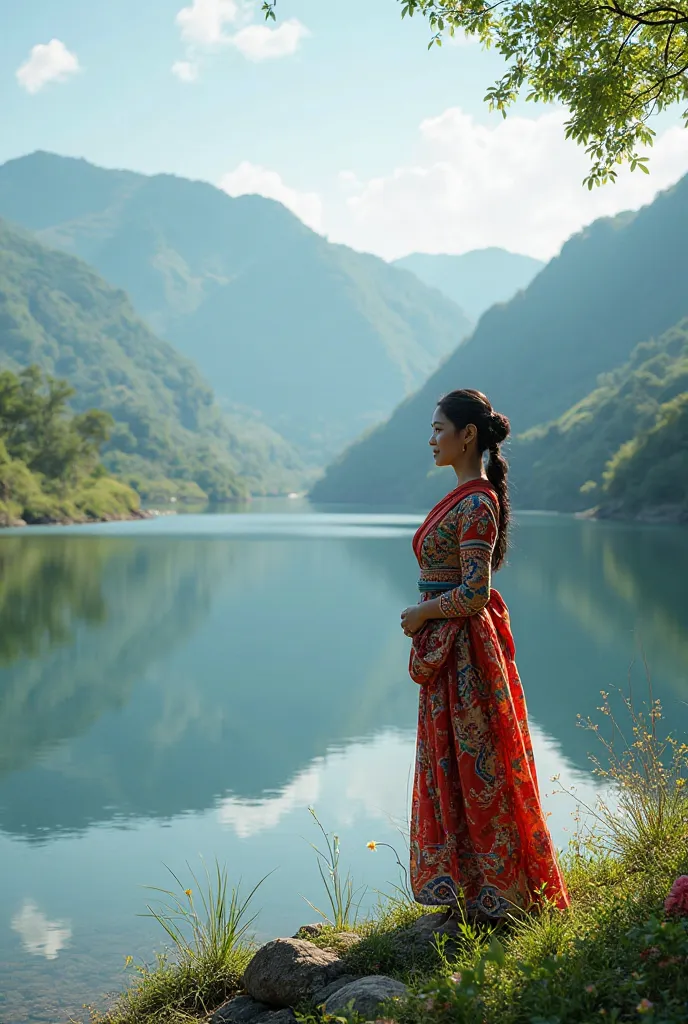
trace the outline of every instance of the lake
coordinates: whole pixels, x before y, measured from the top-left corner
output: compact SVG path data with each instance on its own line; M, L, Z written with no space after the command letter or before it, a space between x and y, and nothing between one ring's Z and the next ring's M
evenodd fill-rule
M256 504L250 513L171 516L140 522L2 532L0 550L0 1022L42 1024L86 1017L82 1006L126 985L125 956L148 961L164 944L160 926L145 915L149 885L170 886L169 867L186 883L218 858L244 892L273 870L255 897L257 939L289 934L317 917L302 898L326 906L311 843L323 844L308 809L312 805L326 829L341 836L342 860L357 885L368 886L363 910L400 879L390 850L368 851L368 840L391 842L405 860L404 830L412 776L417 689L407 676L408 642L399 628L400 609L416 600L416 566L409 544L421 514L367 511L323 513L301 500ZM587 757L596 740L577 725L577 714L595 715L600 691L632 682L639 701L646 695L644 656L672 727L685 733L688 719L688 530L584 521L557 515L517 515L509 564L494 580L510 606L520 671L525 685L538 768L553 835L562 847L572 834L575 796L593 800L596 786ZM575 794L554 796L550 777L558 773Z

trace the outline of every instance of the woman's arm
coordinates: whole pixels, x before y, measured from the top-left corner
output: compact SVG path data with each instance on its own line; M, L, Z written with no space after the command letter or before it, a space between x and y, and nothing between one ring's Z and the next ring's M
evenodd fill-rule
M489 602L491 583L491 560L498 533L497 511L493 501L484 494L474 494L463 500L460 508L458 545L459 543L462 582L459 586L430 601L424 602L420 605L425 619L463 617L477 614Z

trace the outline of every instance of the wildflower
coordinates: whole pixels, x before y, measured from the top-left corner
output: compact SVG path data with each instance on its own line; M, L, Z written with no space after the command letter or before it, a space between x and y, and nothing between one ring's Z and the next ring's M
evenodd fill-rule
M680 915L688 915L688 875L680 875L674 882L664 903L664 908L667 914Z
M185 896L186 894L189 899L192 897L192 891L191 889L187 889L186 891L185 889Z
M652 958L659 956L661 951L657 946L651 946L641 951L640 955L641 959L645 959Z
M642 998L636 1008L638 1013L646 1013L650 1012L653 1008L653 1004L648 998Z
M450 980L455 984L459 985L462 981L462 974L457 972L451 975Z
M131 955L127 955L125 958L125 966L129 966L131 965L133 961L133 957Z
M596 985L591 983L585 986L585 990L587 993L592 994L596 993L597 989L596 990Z
M371 841L367 843L367 848L373 851L376 850L377 843L375 841Z

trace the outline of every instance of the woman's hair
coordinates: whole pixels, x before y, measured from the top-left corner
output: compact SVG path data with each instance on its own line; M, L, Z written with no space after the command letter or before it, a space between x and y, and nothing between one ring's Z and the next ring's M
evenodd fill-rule
M510 504L507 479L508 463L501 453L500 446L510 433L510 425L507 417L494 411L487 397L479 391L471 389L460 389L446 394L438 401L438 407L458 431L473 423L477 431L477 444L480 455L487 451L489 456L486 468L487 477L497 492L499 504L499 532L492 558L493 569L498 569L503 563L508 545L508 531L510 519Z

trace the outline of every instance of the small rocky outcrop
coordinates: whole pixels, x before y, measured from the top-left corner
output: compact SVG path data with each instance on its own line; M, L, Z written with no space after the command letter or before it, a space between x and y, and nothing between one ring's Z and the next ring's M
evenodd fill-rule
M324 1008L326 1013L336 1013L345 1009L351 1003L352 1009L367 1018L374 1017L382 1003L393 998L401 998L407 995L408 989L402 982L385 976L380 975L359 978L340 988L325 1001Z
M210 1019L210 1024L292 1024L296 1019L294 1011L289 1008L285 1008L277 1010L246 995L240 995L230 1000L217 1010Z
M304 1001L312 1001L315 994L346 973L345 963L338 955L328 950L321 949L307 940L279 938L268 943L259 949L251 961L244 974L243 983L246 992L256 1000L274 1007L293 1007Z
M326 1013L335 1014L345 1010L350 1004L357 1013L373 1019L386 1000L406 997L408 988L399 981L383 975L357 977L347 972L347 964L337 950L343 953L362 939L355 932L340 932L333 935L333 948L321 948L302 936L319 936L323 930L322 924L303 925L294 937L275 939L258 949L245 971L243 979L244 994L234 997L217 1010L210 1019L209 1024L292 1024L296 1019L293 1008L306 1003L323 1007ZM414 948L420 952L431 944L436 936L446 936L449 942L457 942L458 924L441 913L426 913L399 932L395 939L401 946Z
M251 1024L262 1015L272 1012L272 1008L268 1005L257 1001L246 995L240 995L233 998L224 1004L213 1014L210 1024Z
M419 917L411 924L398 933L396 941L405 948L414 947L419 953L434 943L435 937L447 936L447 952L451 951L453 945L457 944L459 925L456 919L445 920L446 914L431 912Z

